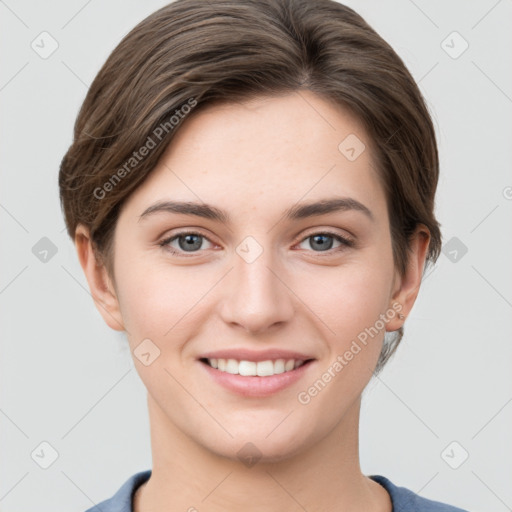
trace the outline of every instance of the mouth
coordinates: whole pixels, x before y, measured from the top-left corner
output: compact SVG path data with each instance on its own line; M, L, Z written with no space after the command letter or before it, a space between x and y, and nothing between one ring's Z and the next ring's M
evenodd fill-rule
M266 397L290 387L305 375L308 370L317 359L293 352L273 351L255 352L243 350L235 351L221 351L204 355L197 360L213 383L220 386L231 393L245 397Z
M200 358L201 362L219 371L234 375L238 375L250 377L268 377L293 371L302 366L314 360L312 359L286 359L280 358L274 360L270 359L259 361L243 360L239 360L231 358Z

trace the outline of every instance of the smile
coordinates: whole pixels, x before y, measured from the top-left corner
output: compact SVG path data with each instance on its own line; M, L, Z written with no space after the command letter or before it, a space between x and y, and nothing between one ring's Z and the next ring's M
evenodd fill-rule
M276 375L292 371L307 362L303 360L289 359L287 360L283 359L256 361L216 358L205 358L201 360L216 370L234 375L249 376L257 376L264 377Z
M262 353L251 356L247 354L240 354L240 360L232 357L202 357L198 359L198 363L214 385L219 385L226 390L237 395L245 397L262 398L271 396L290 387L301 379L314 363L316 359L308 359L299 355L295 358L289 353L287 358L273 356L267 353L264 359Z

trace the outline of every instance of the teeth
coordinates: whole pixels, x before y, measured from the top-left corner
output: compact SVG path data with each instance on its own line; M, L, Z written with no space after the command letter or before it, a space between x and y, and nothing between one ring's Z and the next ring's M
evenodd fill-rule
M238 373L243 376L252 376L257 375L257 364L256 362L246 361L240 361L239 365L238 366Z
M277 374L285 372L285 362L283 359L279 359L274 362L274 374Z
M228 359L226 365L225 371L232 374L238 374L239 370L238 368L239 366L237 361L233 359Z
M210 366L221 371L233 374L238 374L244 376L270 376L290 371L304 364L304 361L291 359L287 360L282 359L261 361L257 362L244 360L239 361L234 359L211 358L207 360Z

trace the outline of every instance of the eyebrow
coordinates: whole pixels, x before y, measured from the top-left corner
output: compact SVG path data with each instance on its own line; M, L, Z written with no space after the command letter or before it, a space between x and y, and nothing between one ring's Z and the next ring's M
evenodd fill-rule
M361 212L371 220L374 221L374 217L369 208L353 198L335 197L314 202L297 204L285 211L283 215L287 220L298 220L322 215L339 211L349 211L351 210ZM231 222L230 215L223 210L211 205L204 203L184 202L163 200L156 203L146 209L139 217L139 221L153 214L164 212L191 215L218 221L227 224Z

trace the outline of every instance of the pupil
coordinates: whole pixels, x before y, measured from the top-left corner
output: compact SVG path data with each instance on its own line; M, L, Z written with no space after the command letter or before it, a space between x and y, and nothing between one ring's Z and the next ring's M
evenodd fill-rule
M200 248L201 244L200 236L198 235L190 234L192 235L187 235L180 237L179 242L180 248L186 251L189 251ZM181 243L183 239L185 239L185 243Z
M316 242L318 244L318 248L322 250L329 250L332 246L332 237L325 235L314 235L313 238L313 246ZM324 242L326 238L330 239L330 243L328 242ZM324 241L321 241L322 238Z

